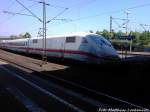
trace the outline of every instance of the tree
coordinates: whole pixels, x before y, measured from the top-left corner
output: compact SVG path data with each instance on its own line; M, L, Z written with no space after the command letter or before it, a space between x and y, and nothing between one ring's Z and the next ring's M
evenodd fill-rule
M93 30L88 31L91 33L94 33Z
M96 34L101 35L102 35L102 32L98 31L96 31Z
M130 36L134 36L135 38L133 40L133 45L139 47L150 47L150 32L148 31L143 32L131 31L130 34ZM120 36L125 36L125 32L124 34L121 30L117 32L113 31L112 34L113 32L113 38L111 38L115 40L113 41L117 40L116 41L115 43L119 45L119 42L118 41L120 40ZM96 31L96 34L101 35L106 38L108 39L110 36L110 32L108 30L104 29L103 31Z
M25 38L31 38L31 34L28 32L27 32L22 36Z
M21 34L18 36L21 38L31 38L31 34L29 32L25 32L27 33Z
M140 39L141 33L136 31L135 32L131 31L130 34L136 38L133 40L133 44L138 45L140 45Z
M19 37L15 35L10 35L10 39L13 39L11 40L16 39Z
M103 31L96 31L96 34L101 35L106 38L109 39L110 35L110 32L108 30L104 29Z
M139 38L142 46L147 45L150 43L150 32L148 31L144 32L140 35L140 37Z
M123 32L119 30L116 34L116 38L119 39L121 37L119 36L124 36L124 33Z
M102 36L106 37L105 38L109 39L110 35L110 32L107 30L105 28L102 32Z

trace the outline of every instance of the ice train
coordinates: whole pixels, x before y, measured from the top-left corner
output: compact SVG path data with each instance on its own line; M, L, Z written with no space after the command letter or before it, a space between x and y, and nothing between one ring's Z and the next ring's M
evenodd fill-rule
M91 33L74 33L76 34L71 34L55 36L47 36L46 45L46 53L49 59L51 57L59 58L63 58L77 60L82 61L88 63L94 63L99 64L106 61L117 59L119 59L119 57L116 51L113 47L110 42L103 37L99 35ZM33 38L21 39L9 40L5 40L1 41L0 45L3 49L7 49L19 52L23 52L33 54L41 54L43 53L45 49L43 49L43 38L41 37L35 37Z

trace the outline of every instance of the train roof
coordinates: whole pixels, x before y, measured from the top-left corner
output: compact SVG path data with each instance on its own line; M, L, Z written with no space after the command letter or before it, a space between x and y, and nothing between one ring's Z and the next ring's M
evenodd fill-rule
M70 37L75 36L84 37L88 35L96 35L98 34L90 33L83 32L79 32L77 33L73 33L69 34L59 35L47 36L47 38L57 38ZM33 37L31 38L18 39L12 40L5 40L5 42L12 42L21 41L19 42L23 41L27 41L29 39L43 39L43 37Z
M25 39L20 39L8 40L4 40L4 42L12 42L21 41L19 42L23 41L27 41L28 38L23 38Z
M67 34L61 35L57 35L47 36L47 38L59 38L68 37L75 36L84 37L88 35L97 35L93 33L80 32L78 33ZM30 39L40 39L44 37L40 37L36 38L38 37L34 37Z

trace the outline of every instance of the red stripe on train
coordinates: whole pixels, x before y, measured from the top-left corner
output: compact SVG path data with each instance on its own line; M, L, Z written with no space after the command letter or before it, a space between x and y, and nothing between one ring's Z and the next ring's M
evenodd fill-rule
M75 54L82 55L95 58L100 58L100 57L90 53L82 51L72 50L68 50L54 49L46 49L47 52L51 52L62 53L71 54ZM13 46L9 47L10 48L16 48L28 50L33 50L40 51L44 51L44 49L40 48L33 48L19 47L13 47L15 46L11 47Z

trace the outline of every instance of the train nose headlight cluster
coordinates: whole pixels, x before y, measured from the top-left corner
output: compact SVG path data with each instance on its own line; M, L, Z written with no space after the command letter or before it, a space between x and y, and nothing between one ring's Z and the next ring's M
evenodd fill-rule
M82 42L83 44L87 44L88 43L87 39L83 38Z

